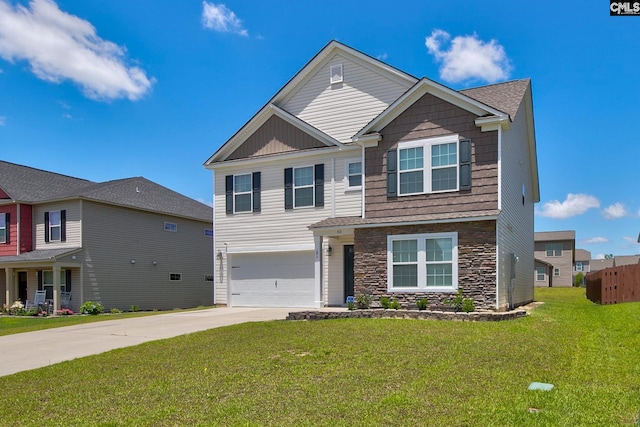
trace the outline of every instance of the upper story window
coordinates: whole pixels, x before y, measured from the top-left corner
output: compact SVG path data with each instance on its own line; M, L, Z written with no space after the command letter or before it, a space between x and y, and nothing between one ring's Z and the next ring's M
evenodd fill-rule
M387 237L388 249L388 290L405 292L418 291L430 291L445 292L457 289L458 260L457 255L457 233L436 233L432 234L404 235L393 235Z
M330 67L330 84L342 83L344 81L343 70L343 65L340 63L336 64L332 64Z
M388 196L421 194L465 190L469 190L471 186L471 160L470 141L466 140L459 141L458 134L398 143L398 150L388 150L387 155L387 184Z
M347 160L345 170L346 190L356 190L362 188L362 164L361 160Z
M8 213L0 213L0 244L7 243L9 243L9 218L10 214Z
M578 272L582 272L583 270L583 263L581 262L576 262L575 269Z
M304 207L319 207L324 206L324 164L317 164L313 166L309 166L290 168L284 169L285 207L286 210Z
M45 221L45 242L66 242L66 210L45 212L44 223Z
M166 231L173 232L177 232L177 225L176 223L168 222L165 221L164 224L164 230Z
M561 257L562 255L562 244L560 243L547 243L546 245L545 243L546 256L549 257Z
M254 172L243 174L225 176L226 198L226 213L229 214L247 212L260 212L261 208L261 172Z

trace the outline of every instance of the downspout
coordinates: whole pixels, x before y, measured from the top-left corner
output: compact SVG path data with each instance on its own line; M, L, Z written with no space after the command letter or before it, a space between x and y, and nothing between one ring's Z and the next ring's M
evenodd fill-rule
M500 310L500 299L501 295L500 290L502 284L501 275L500 273L502 270L500 251L501 251L500 238L501 233L500 232L501 210L502 204L502 165L501 161L502 157L502 128L499 124L497 129L498 135L498 157L497 161L498 165L498 208L499 212L496 221L496 296L496 310Z
M331 211L331 217L334 218L336 213L335 202L335 192L336 194L335 187L335 157L332 157L331 162L331 206L332 204Z
M364 220L365 216L365 184L366 180L365 165L365 148L363 143L361 146L362 155L361 153L362 176L361 187L361 209L362 215L361 215Z

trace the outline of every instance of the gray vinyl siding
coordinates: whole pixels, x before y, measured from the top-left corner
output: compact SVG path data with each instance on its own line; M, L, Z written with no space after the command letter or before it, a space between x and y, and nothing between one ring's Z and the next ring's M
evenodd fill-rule
M82 214L82 206L79 200L44 204L34 206L32 215L33 227L35 231L33 249L80 248L82 240L82 226L81 222ZM66 210L66 242L45 242L45 224L44 220L45 212Z
M227 304L227 251L269 251L284 247L311 250L314 243L313 233L308 229L309 225L330 217L361 216L361 191L345 191L345 159L356 158L360 150L337 153L294 158L283 156L275 160L259 162L232 167L219 167L214 170L215 253L221 253L223 258L215 260L215 302L219 304ZM284 168L310 166L320 163L324 163L324 207L309 207L290 210L284 210ZM225 176L231 174L243 174L261 171L261 212L226 214L225 207Z
M355 134L407 90L411 86L411 82L401 82L397 79L391 79L379 70L369 66L354 58L341 54L335 54L325 61L300 89L286 98L280 106L287 111L341 142L346 143L351 141L351 137ZM330 85L330 65L340 63L343 67L344 83Z
M185 308L213 304L213 283L204 281L204 275L211 275L213 270L212 238L205 236L204 230L212 228L210 223L89 202L83 202L84 243L82 257L83 267L83 283L82 296L84 300L99 301L108 310L115 308L127 311L131 305L137 305L143 310ZM164 231L164 221L177 224L177 232ZM169 273L182 273L182 281L175 282L169 280Z
M550 241L536 241L535 243L534 250L535 258L552 265L549 281L549 286L554 287L569 287L573 286L573 241L569 240ZM546 245L557 243L562 244L562 252L561 256L552 256L550 257L546 255ZM554 270L559 269L559 275L555 277Z
M498 308L508 307L508 288L511 277L511 253L515 254L518 258L514 280L513 303L519 305L533 301L534 282L531 272L534 271L534 204L532 190L533 185L531 176L526 125L526 116L523 103L517 113L510 129L502 132L501 159L501 211L497 223L498 255ZM522 188L523 183L525 187L525 196L523 205Z

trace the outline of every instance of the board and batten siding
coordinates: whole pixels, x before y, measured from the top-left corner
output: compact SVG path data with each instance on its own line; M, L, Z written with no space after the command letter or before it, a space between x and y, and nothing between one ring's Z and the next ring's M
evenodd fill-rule
M498 309L508 308L509 300L508 288L511 278L511 253L519 258L515 265L515 276L513 286L513 305L519 305L533 301L533 295L534 289L532 271L534 271L534 208L532 175L527 133L525 106L523 101L509 130L502 131L501 156L501 210L497 223L498 247ZM523 200L523 185L525 190Z
M33 229L35 229L35 244L34 249L38 250L47 249L74 248L78 248L82 246L82 204L80 200L75 200L71 201L51 203L34 206L32 219L33 223ZM45 212L61 211L66 209L66 241L49 242L45 242Z
M211 223L85 201L83 205L84 242L82 256L84 264L83 273L83 295L85 300L93 300L101 302L107 310L114 308L128 310L132 304L143 310L185 308L213 304L213 282L205 280L205 275L213 274L212 238L205 236L205 229L211 229ZM164 221L177 224L177 232L164 231ZM178 273L182 275L181 281L170 281L170 273Z
M215 266L215 303L227 304L227 252L275 251L289 249L301 249L312 250L314 243L313 233L308 229L309 225L330 217L361 216L361 191L345 191L345 160L359 157L360 149L293 158L285 156L278 159L231 167L220 165L215 169L214 189L215 198L214 202L215 254L221 254L222 258L216 257ZM311 166L324 163L324 207L308 207L289 210L284 209L284 168ZM226 215L225 188L225 176L233 174L238 175L261 171L261 212L246 212Z
M393 79L355 59L342 54L334 54L320 65L315 74L309 77L305 84L283 101L280 107L343 143L351 142L351 138L362 128L412 86L411 82ZM344 81L341 83L330 84L330 68L331 64L342 64Z

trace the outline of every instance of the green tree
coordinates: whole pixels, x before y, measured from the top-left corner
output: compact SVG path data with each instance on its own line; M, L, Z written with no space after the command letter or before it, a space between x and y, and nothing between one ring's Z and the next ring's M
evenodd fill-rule
M612 254L606 254L604 258L607 259L614 259L614 255Z

